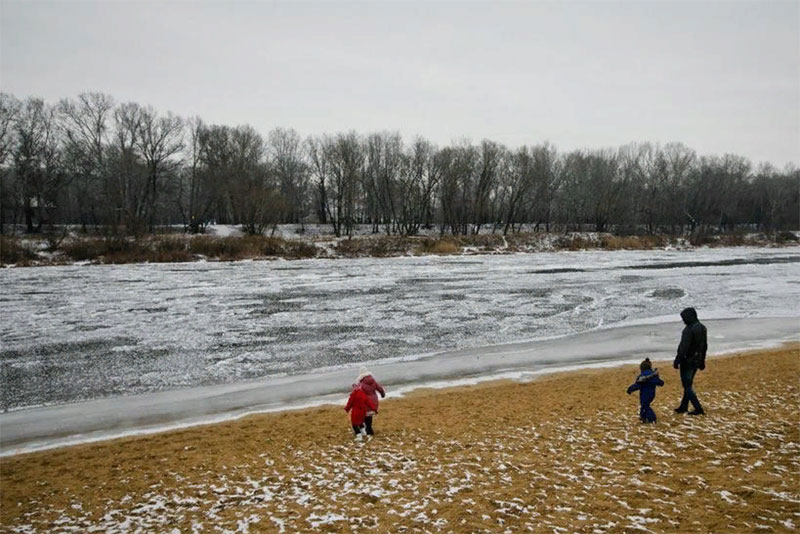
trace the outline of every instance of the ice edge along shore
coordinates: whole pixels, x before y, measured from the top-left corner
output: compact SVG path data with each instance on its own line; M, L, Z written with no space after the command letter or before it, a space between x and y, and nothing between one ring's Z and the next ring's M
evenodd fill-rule
M349 367L336 370L247 382L112 398L14 411L0 415L0 457L80 444L162 432L238 419L252 414L296 410L343 402L355 371ZM656 361L672 358L681 327L676 321L605 328L554 338L437 353L414 360L375 364L370 368L388 388L390 397L400 397L415 389L456 387L503 379L526 381L547 374L590 368L613 367L637 362L645 355ZM762 349L800 340L800 316L708 319L710 351L713 357L737 351Z

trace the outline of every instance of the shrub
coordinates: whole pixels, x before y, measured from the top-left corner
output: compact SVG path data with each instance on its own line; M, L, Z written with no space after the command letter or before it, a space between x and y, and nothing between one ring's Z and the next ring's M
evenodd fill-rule
M364 237L341 240L336 243L335 248L337 253L347 257L361 257L370 256L381 257L401 255L407 251L408 247L408 242L402 238L387 236L378 236L374 237Z
M400 256L408 253L413 241L406 237L396 236L382 236L369 239L368 250L369 254L377 257Z
M704 230L698 229L691 234L688 239L689 243L693 246L699 246L710 245L716 241L714 237L710 235Z
M61 249L65 255L74 261L90 261L114 264L151 262L183 262L192 260L193 256L187 249L186 240L180 237L155 237L148 239L138 239L119 236L113 236L102 238L92 238L72 239L62 244Z
M522 232L518 233L512 233L505 235L509 250L515 251L526 250L535 250L543 248L543 234L528 232Z
M282 257L285 253L285 244L282 239L273 237L265 237L261 240L259 240L257 247L259 249L260 255ZM252 236L255 237L254 242L257 237Z
M61 249L64 254L75 261L82 261L93 260L99 256L101 247L99 246L100 238L94 238L86 239L78 238L72 239L62 243Z
M139 246L134 239L118 236L103 238L85 238L71 239L62 243L61 250L74 261L94 261L104 258L128 255Z
M422 254L438 254L443 255L460 253L461 249L460 246L452 240L448 238L435 239L431 238L426 238L421 241L418 250Z
M626 236L617 236L608 234L604 234L599 237L599 246L604 249L611 250L650 250L656 248L662 248L668 244L668 239L664 236L647 235L637 236L632 235Z
M232 261L267 256L283 257L288 259L311 258L318 256L319 249L316 245L300 241L286 240L281 238L254 235L250 236L238 237L231 236L222 238L209 236L194 236L189 243L188 250L189 254L196 254L225 261Z
M196 236L191 239L189 243L189 252L192 254L197 254L212 258L216 258L224 261L228 261L253 257L258 255L258 248L253 249L253 237L235 237L231 236L222 238L209 236Z
M317 256L319 250L315 245L301 241L289 240L273 237L258 237L253 241L260 241L260 250L262 255L282 257L288 259L312 258Z
M16 237L6 236L0 236L0 264L5 265L12 264L27 265L37 258L37 254Z
M301 241L287 241L287 246L286 257L289 259L293 259L314 258L318 256L320 251L314 244Z
M554 240L553 244L556 249L569 250L573 251L596 247L596 244L592 242L592 240L583 236L575 234L562 236Z
M752 244L746 235L742 233L734 233L732 234L724 234L718 237L716 241L718 245L723 246L740 246L748 244Z
M777 243L784 244L792 242L797 243L800 239L795 233L788 231L779 231L774 236L774 241Z
M502 234L480 234L478 235L471 235L461 236L459 239L460 244L464 247L476 247L482 250L487 251L497 250L503 248L505 243Z
M186 238L182 237L171 236L171 237L156 238L152 244L152 253L148 261L161 262L186 262L194 259L193 255L189 252Z

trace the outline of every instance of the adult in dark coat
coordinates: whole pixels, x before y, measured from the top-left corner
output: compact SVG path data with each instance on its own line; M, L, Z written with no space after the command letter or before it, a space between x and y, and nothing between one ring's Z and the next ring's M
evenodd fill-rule
M707 350L707 329L698 319L696 310L690 307L683 310L680 314L685 324L676 357L673 363L674 368L680 370L680 376L683 389L683 396L679 407L675 409L676 413L688 413L692 415L700 415L705 413L693 389L693 381L697 371L705 369L705 361ZM688 411L689 402L692 406L694 411Z

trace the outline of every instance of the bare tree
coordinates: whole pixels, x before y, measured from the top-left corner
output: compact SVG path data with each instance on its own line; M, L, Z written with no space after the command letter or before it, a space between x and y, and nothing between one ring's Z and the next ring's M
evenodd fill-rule
M475 190L476 177L480 156L475 146L467 142L463 142L458 145L440 150L435 157L437 167L441 177L438 191L441 211L440 220L440 233L443 234L448 228L453 235L467 234L473 221L476 195Z
M135 141L148 172L148 185L145 197L145 204L147 212L147 223L150 232L154 231L160 185L160 180L164 179L167 175L176 171L180 162L177 158L183 147L183 121L170 113L165 116L160 116L150 107L141 109L141 119L140 134Z
M230 162L230 193L235 219L248 234L262 234L269 226L277 223L283 208L265 161L265 144L262 137L250 126L239 126L231 131L231 144L233 157Z
M405 161L402 139L399 134L377 133L369 136L366 141L366 160L363 178L363 183L366 195L366 209L373 223L373 232L376 232L379 224L383 224L387 235L398 232L398 220L397 205L400 201L398 191L398 183Z
M503 200L502 204L503 208L500 221L503 225L503 234L506 235L511 228L512 232L517 219L523 214L525 207L525 201L529 199L534 185L534 158L530 149L523 146L509 156L505 172L501 173L498 190L498 194Z
M337 237L343 234L351 236L356 222L356 202L359 184L362 177L365 158L363 147L359 137L355 132L341 133L333 137L329 136L308 140L309 153L317 183L318 200L320 208L325 215L321 218L328 221Z
M258 233L279 222L304 223L308 217L332 226L335 235L352 235L355 223L372 222L374 231L410 235L438 223L441 234L479 233L487 223L508 234L530 221L550 232L551 223L577 229L590 227L597 231L682 231L687 222L690 230L729 232L744 225L769 230L797 227L798 169L754 168L747 159L733 155L701 157L684 145L631 144L617 149L575 151L561 156L548 144L510 150L487 139L478 144L458 142L440 149L419 138L407 147L397 133L378 133L363 137L354 132L301 139L294 130L275 129L266 140L250 126L205 125L199 118L187 123L169 113L165 115L135 103L116 105L109 95L87 92L52 106L32 97L21 103L11 95L0 93L0 233L6 223L24 220L28 232L41 230L48 222L74 223L135 233L154 230L157 222L182 222L187 231L200 232L209 221L241 224L247 232Z
M105 189L105 195L113 212L109 221L117 228L124 228L125 232L139 233L146 224L146 217L148 189L147 171L138 150L139 140L142 133L142 107L134 103L119 105L114 111L114 128L108 156L109 177ZM85 225L85 218L81 220Z
M283 222L303 224L308 214L309 176L309 166L306 162L301 138L294 129L275 129L270 132L268 138L268 152L270 156L270 165L279 185L280 194L283 199L285 210L282 216Z
M660 219L664 225L668 225L672 233L682 228L687 216L685 211L683 190L687 187L688 179L697 159L695 152L679 143L671 143L664 146L663 155L667 163L667 175L663 197L660 202L661 208L661 214Z
M503 146L488 140L481 142L479 167L474 184L472 204L472 234L478 234L482 225L492 220L490 203L498 178L498 171L506 150Z
M205 159L205 144L208 139L208 128L199 117L187 120L188 138L186 146L185 165L182 171L178 195L178 208L181 214L185 230L193 234L204 232L212 217L213 206L218 196L218 185L214 179L215 175Z
M13 153L16 141L15 124L22 104L12 95L5 93L0 93L0 234L3 234L5 229L4 225L10 211L16 212L20 204L14 200L20 196L15 190L12 168L7 167L6 162ZM16 213L10 220L16 221Z
M733 154L721 157L703 156L690 174L685 192L685 211L691 222L692 231L698 226L707 232L713 225L723 232L728 226L737 222L738 192L743 190L746 178L750 171L750 162Z
M111 96L100 93L82 93L74 100L62 99L59 104L59 111L62 117L67 141L74 149L80 153L89 172L98 176L102 174L105 149L109 141L108 136L108 120L113 112L114 101Z
M310 163L311 174L315 183L314 188L314 209L318 222L322 224L327 224L328 185L331 179L329 162L326 152L326 147L329 142L328 137L309 137L306 141L306 149Z
M20 110L21 104L17 98L10 94L0 92L0 166L3 166L10 155L14 145L14 125Z
M107 198L102 198L102 191L108 192L106 158L109 142L109 134L108 121L114 110L114 101L110 96L99 93L83 93L75 99L62 99L58 107L65 138L66 165L80 196L78 213L85 227L86 223L91 216L97 222L96 208L99 204L108 206Z
M56 109L37 98L29 98L22 105L15 122L15 128L18 141L14 155L15 174L20 184L21 199L27 232L40 232L49 214L55 207L63 180L59 159L61 155L61 151L56 119Z
M544 224L545 230L549 232L558 193L563 182L563 166L555 148L547 143L533 147L532 153L534 161L534 168L533 173L534 187L531 192L532 196L523 206L530 206L531 213L528 220L535 223L535 228L538 232L539 227Z
M403 158L403 163L397 181L396 211L397 223L400 233L404 235L416 235L422 225L428 225L432 224L434 196L438 185L441 168L435 164L434 157L437 149L429 142L418 137L411 146L410 153Z

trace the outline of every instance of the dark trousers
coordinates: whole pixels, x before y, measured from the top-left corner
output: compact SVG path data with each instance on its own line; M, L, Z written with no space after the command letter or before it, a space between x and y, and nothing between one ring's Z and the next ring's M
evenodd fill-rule
M650 405L652 401L640 401L640 420L645 423L652 423L656 422L657 418L656 414Z
M702 411L703 409L693 389L693 382L697 369L693 367L686 367L682 365L680 368L680 376L683 389L683 396L679 408L681 410L687 410L690 402L696 411Z
M360 435L361 431L363 425L352 425L352 429L353 429L355 436Z
M366 431L367 435L374 435L372 424L373 416L369 415L365 417L365 423Z

